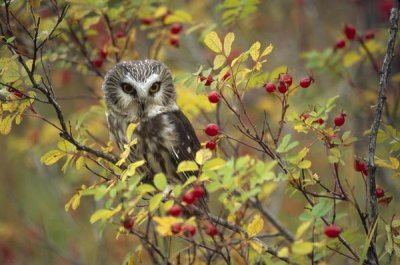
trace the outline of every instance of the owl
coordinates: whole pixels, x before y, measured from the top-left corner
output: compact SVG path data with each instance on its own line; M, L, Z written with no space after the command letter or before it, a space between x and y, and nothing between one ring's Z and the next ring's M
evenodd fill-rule
M102 87L105 97L107 108L106 114L111 137L122 150L127 141L126 134L127 127L131 123L139 123L133 135L138 139L138 143L132 147L128 158L131 162L143 159L147 162L141 168L141 172L144 176L144 181L150 181L155 173L162 172L174 183L183 183L187 177L176 173L177 166L183 160L193 160L196 153L200 148L200 143L190 122L176 104L176 93L170 70L162 62L148 59L142 60L122 62L117 64L107 72Z

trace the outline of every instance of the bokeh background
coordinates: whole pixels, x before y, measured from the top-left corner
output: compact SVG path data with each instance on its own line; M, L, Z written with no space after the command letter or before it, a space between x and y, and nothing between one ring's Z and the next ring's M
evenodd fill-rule
M369 127L372 121L371 105L375 104L378 78L367 59L345 70L341 76L331 69L310 67L310 52L319 53L334 46L337 40L343 38L343 28L346 23L353 23L360 35L369 30L374 30L378 47L374 54L377 61L381 62L387 38L388 16L392 1L384 0L260 0L256 11L228 27L221 27L222 19L218 7L223 1L212 0L204 1L163 1L172 9L182 9L191 14L195 23L215 26L221 35L233 30L236 35L234 52L239 53L258 40L262 43L271 43L275 46L267 65L270 70L284 66L292 73L295 82L309 73L316 81L307 93L300 93L291 99L292 112L303 113L310 105L323 104L330 96L339 95L338 110L343 109L348 115L346 126L360 140L345 154L349 161L356 155L365 157L368 140L364 133ZM136 249L135 241L128 237L115 238L115 230L112 226L104 228L89 223L89 217L103 202L84 198L76 211L65 212L64 205L82 184L90 184L97 180L89 171L70 169L65 174L61 172L61 165L45 166L40 162L40 156L55 146L59 138L55 130L37 119L25 117L22 125L14 127L10 135L0 137L0 264L8 265L17 264L53 264L57 265L76 264L122 264L128 252ZM53 83L61 105L72 127L79 121L86 123L86 127L98 140L107 141L108 134L105 124L104 110L101 106L101 79L89 71L85 75L72 63L67 69L55 61L51 72ZM182 33L178 47L164 45L161 49L159 58L171 67L174 75L184 72L195 72L199 65L211 65L213 56L200 41L202 36L197 30L190 34ZM280 188L269 201L269 207L288 224L295 224L299 215L303 210L303 199L286 193ZM196 97L194 89L180 85L178 89L178 102L191 118L201 141L206 139L202 130L207 121L214 120L206 106L203 114L185 103L187 97ZM277 102L268 97L262 87L252 91L246 99L251 116L262 118L262 110L267 110L272 120L278 120ZM394 212L398 206L398 180L381 171L377 182L394 196L394 201L381 211ZM150 32L137 32L136 50L139 52L131 57L147 58L149 41L145 38ZM329 165L318 158L325 153L322 146L312 153L313 168L323 177ZM358 192L362 192L362 176L355 176L350 162L343 174L348 174L350 183L355 183ZM48 16L49 1L42 1L37 13ZM38 111L55 116L49 107L38 105ZM106 60L100 70L103 74L113 63ZM393 73L397 72L400 61L395 56ZM392 105L399 97L394 92L388 102ZM398 127L400 121L395 111L391 117ZM105 28L101 23L91 28L100 32ZM231 117L225 116L226 130L232 122ZM312 138L295 136L303 141L312 143ZM348 219L348 226L356 225L357 220ZM93 44L92 58L96 57L96 44ZM358 49L355 44L347 43L349 49ZM61 48L69 50L68 40L64 40L65 46ZM392 81L392 87L398 90L398 82ZM97 49L101 49L101 40L97 38L98 44ZM242 148L242 154L252 151ZM185 24L184 31L191 27Z

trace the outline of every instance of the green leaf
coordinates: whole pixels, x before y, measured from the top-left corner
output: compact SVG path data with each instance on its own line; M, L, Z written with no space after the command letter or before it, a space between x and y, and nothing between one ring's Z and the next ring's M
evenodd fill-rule
M222 44L220 39L218 35L215 31L211 31L213 32L208 33L205 38L204 41L205 44L208 48L216 53L221 53L222 51Z
M287 152L297 146L300 143L297 141L295 141L289 144L291 137L291 136L292 135L288 134L284 136L279 145L276 151L279 153L283 153Z
M180 162L177 169L177 173L189 171L197 171L199 168L196 162L192 161L183 161L181 162Z
M320 202L315 205L314 206L311 213L315 216L318 217L322 217L326 215L332 208L334 203L327 199L321 199Z
M163 198L163 193L159 193L155 195L150 199L149 204L149 211L152 212L159 208L161 202Z
M166 177L163 173L159 173L154 176L154 184L157 189L161 191L164 191L166 189L167 185L167 181Z
M52 150L48 152L41 157L41 162L46 165L51 165L55 163L66 155L67 154L63 152L58 150Z

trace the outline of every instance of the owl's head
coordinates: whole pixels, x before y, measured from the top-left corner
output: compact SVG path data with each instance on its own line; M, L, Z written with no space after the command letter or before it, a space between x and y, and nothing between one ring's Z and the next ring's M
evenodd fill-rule
M148 60L127 61L119 63L109 70L105 77L102 88L103 88L108 109L118 115L130 116L134 122L150 118L160 113L178 109L176 102L176 96L175 89L170 71L165 65L158 61L146 59Z

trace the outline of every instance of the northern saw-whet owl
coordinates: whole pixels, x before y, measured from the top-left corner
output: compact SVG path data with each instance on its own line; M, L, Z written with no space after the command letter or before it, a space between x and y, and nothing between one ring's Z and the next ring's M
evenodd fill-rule
M200 143L190 122L176 104L176 92L170 70L162 63L158 61L149 59L145 60L129 61L119 63L109 70L105 77L102 88L104 92L107 109L107 119L111 136L121 149L127 143L126 134L127 127L131 123L139 123L133 135L138 139L138 143L132 147L128 158L131 162L143 159L147 162L142 166L140 172L145 176L144 181L150 181L156 173L163 172L171 182L180 183L185 181L185 175L175 173L179 162L186 160L193 160L196 153L200 148Z

